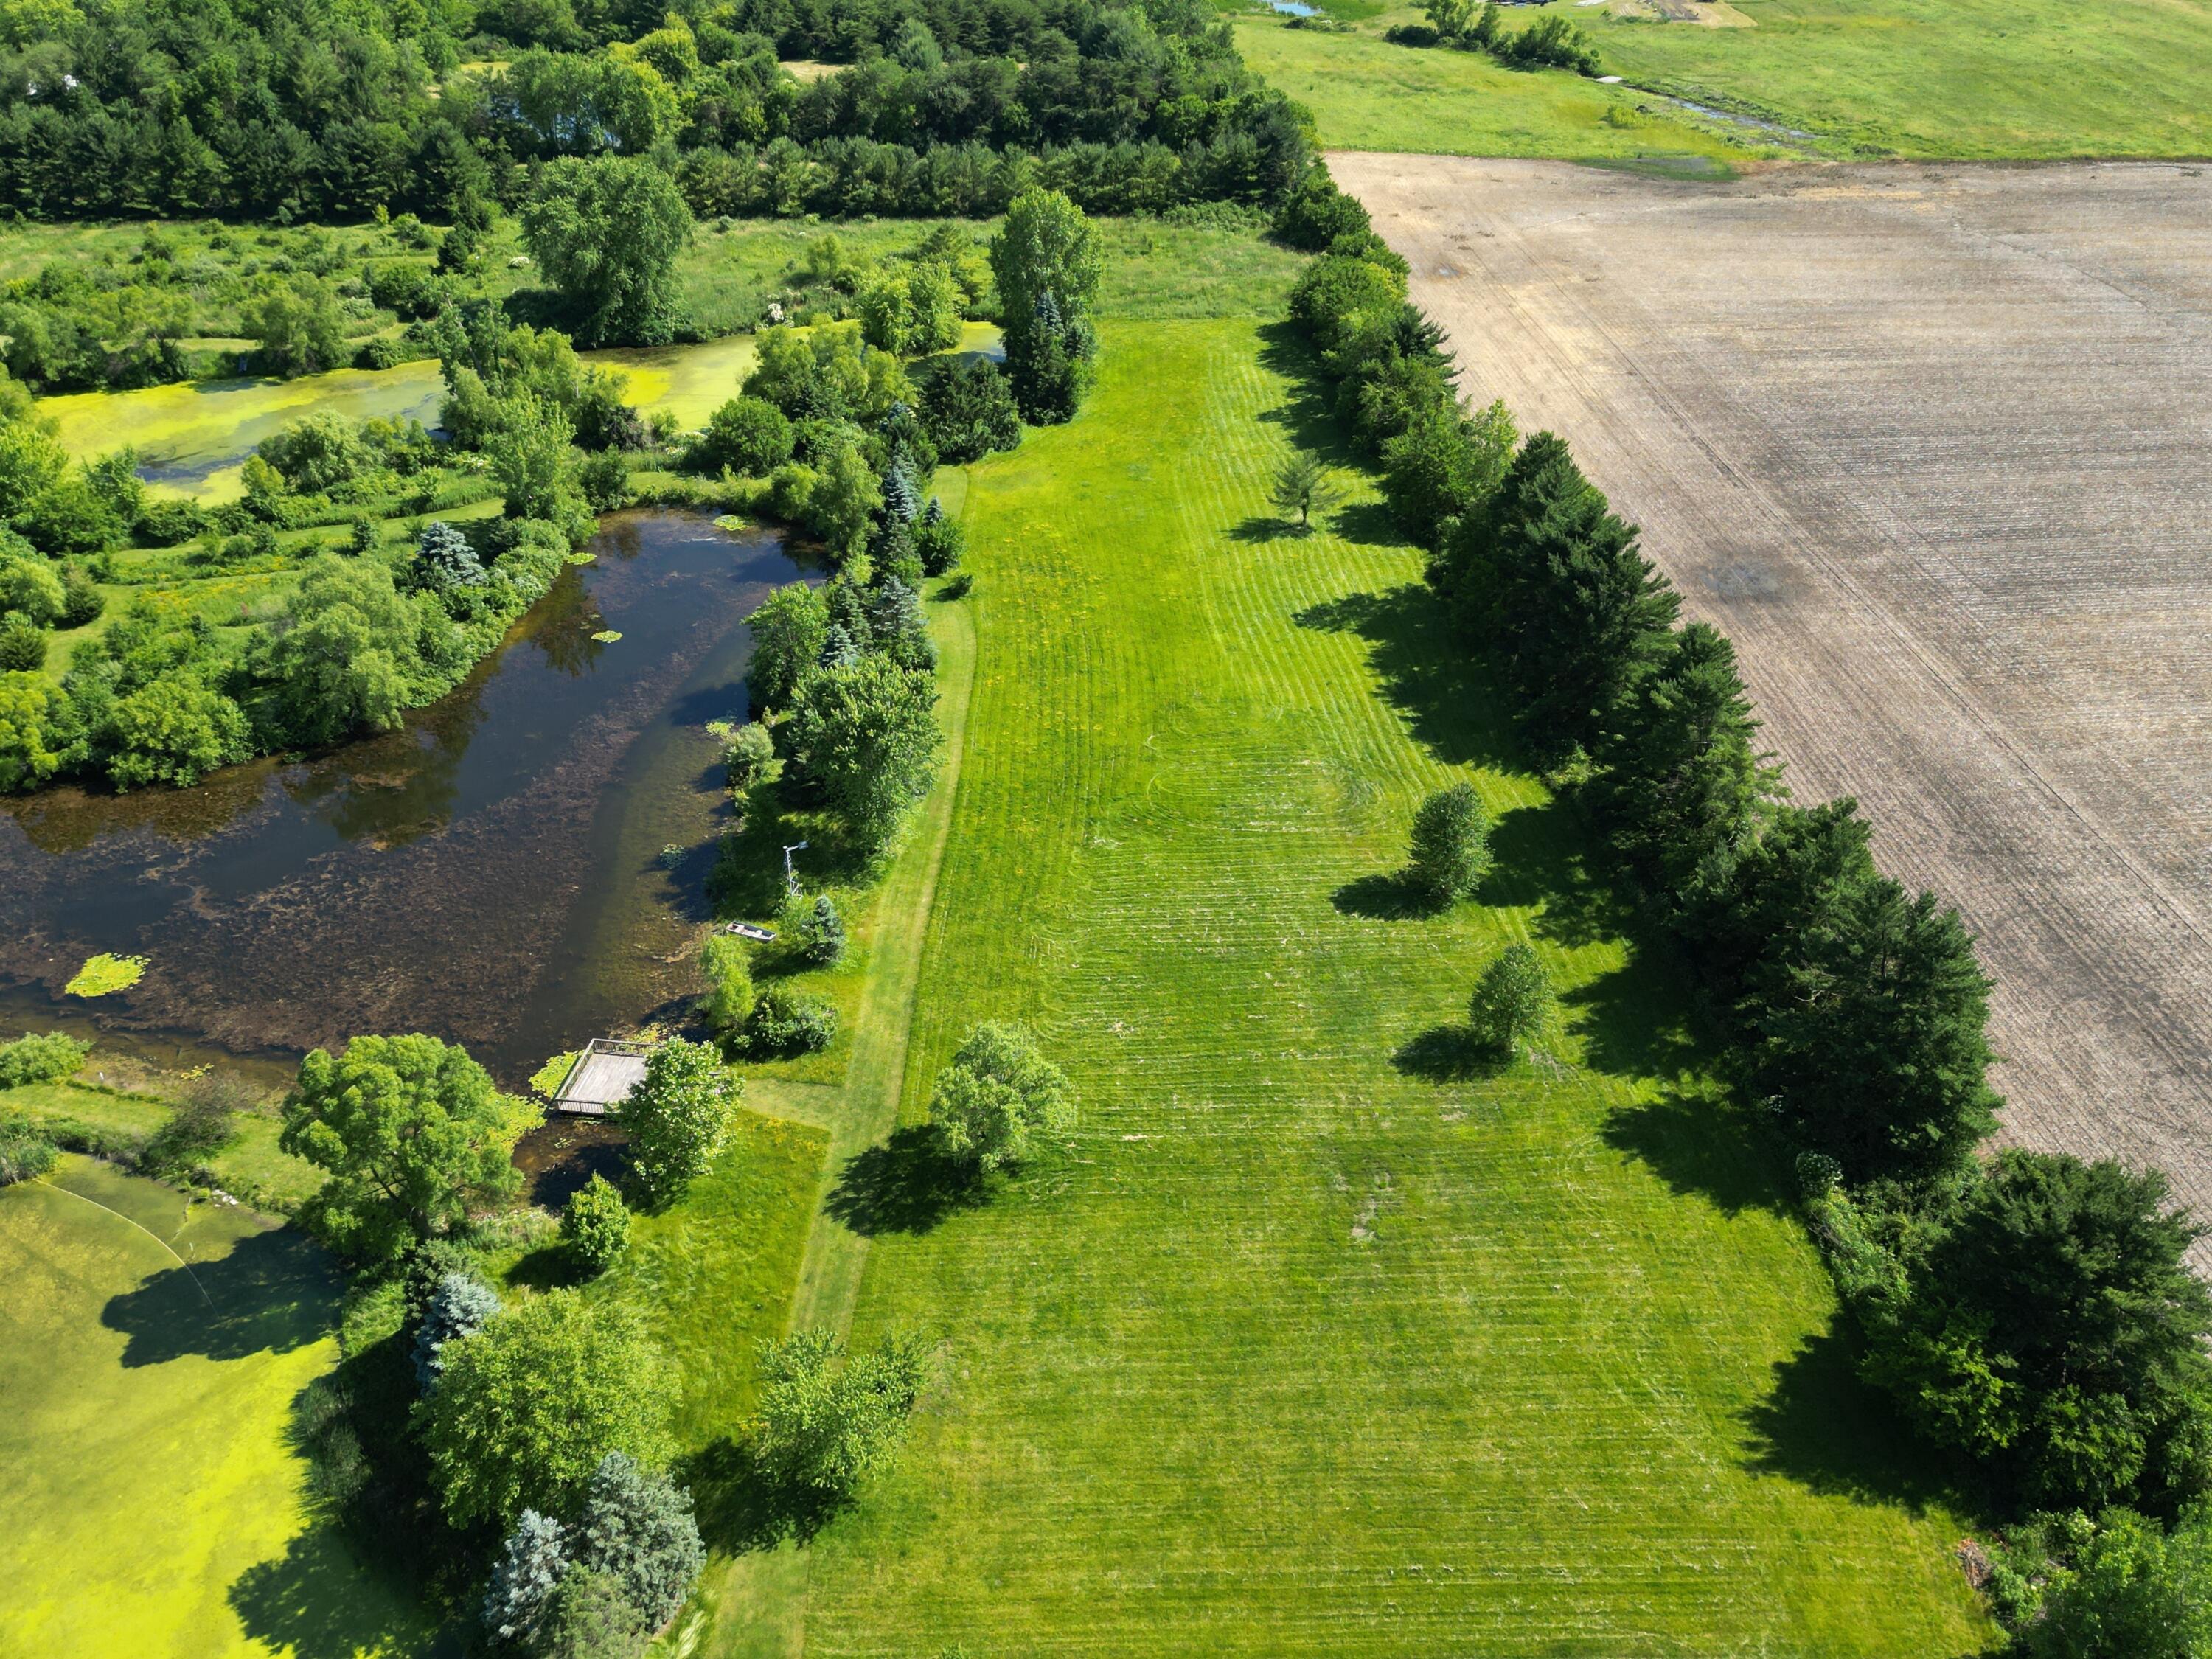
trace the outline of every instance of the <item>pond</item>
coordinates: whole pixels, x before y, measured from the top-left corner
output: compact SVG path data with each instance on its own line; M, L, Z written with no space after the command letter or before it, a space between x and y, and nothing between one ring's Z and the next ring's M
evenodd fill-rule
M705 720L742 715L750 637L742 620L772 587L802 577L773 532L726 532L696 514L629 513L604 519L593 565L571 568L458 691L410 714L403 729L291 763L272 759L226 770L191 791L106 795L64 787L0 805L0 1030L88 1024L157 1063L204 1044L274 1061L358 1033L422 1030L465 1043L512 1087L549 1054L678 1006L695 982L690 958L715 838L727 808ZM145 975L129 990L87 1002L58 991L85 957L100 951L146 956Z

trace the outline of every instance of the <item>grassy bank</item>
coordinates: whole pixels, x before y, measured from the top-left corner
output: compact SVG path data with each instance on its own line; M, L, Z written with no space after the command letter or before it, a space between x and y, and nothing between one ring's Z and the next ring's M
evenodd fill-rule
M902 1117L919 1116L933 1071L975 1018L1028 1018L1070 1069L1085 1113L1072 1146L977 1207L884 1152L840 1162L830 1205L866 1252L856 1336L906 1325L942 1336L947 1363L903 1468L800 1560L763 1558L753 1620L721 1651L891 1651L1450 1652L1879 1654L1966 1650L1983 1629L1947 1552L1957 1525L1894 1460L1829 1330L1833 1298L1769 1175L1710 1121L1662 963L1639 963L1592 920L1577 877L1577 830L1500 757L1486 710L1447 664L1413 582L1417 562L1360 499L1310 538L1284 535L1262 503L1287 441L1326 441L1255 322L1109 325L1102 386L1080 420L972 469L968 501L979 646L970 735L923 962ZM1390 884L1413 802L1449 776L1470 775L1503 818L1504 868L1479 903L1441 920L1401 917ZM1471 1076L1453 1034L1473 975L1506 941L1527 938L1565 989L1571 1030L1543 1063Z
M1510 71L1482 54L1392 46L1380 38L1387 27L1423 21L1419 7L1399 3L1358 22L1350 34L1291 29L1272 18L1239 17L1238 44L1249 63L1314 110L1328 148L1607 161L1662 155L1883 156L1935 159L2201 156L2212 152L2212 108L2201 92L2212 55L2212 6L2196 0L2149 6L2114 0L2069 5L2057 0L1747 0L1690 9L1736 24L1665 21L1650 0L1554 1L1549 7L1585 31L1622 87L1606 87L1561 70ZM1760 118L1793 131L1784 135L1698 118L1638 88ZM1527 27L1532 10L1514 8L1507 27Z

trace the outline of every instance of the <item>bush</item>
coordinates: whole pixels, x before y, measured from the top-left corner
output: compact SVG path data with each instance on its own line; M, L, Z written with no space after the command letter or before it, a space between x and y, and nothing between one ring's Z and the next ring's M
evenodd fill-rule
M724 933L711 933L701 947L698 964L709 988L699 1002L700 1012L711 1030L726 1037L738 1031L753 1011L756 999L750 968L750 955L742 940Z
M933 577L943 576L957 568L964 552L964 534L959 523L945 514L938 498L933 495L914 528L915 548L924 575Z
M35 673L45 668L48 647L46 634L30 616L15 611L0 618L0 671Z
M1552 995L1548 980L1532 948L1519 943L1508 947L1484 969L1470 1000L1469 1024L1476 1041L1495 1053L1508 1054L1541 1034L1550 1019Z
M248 1091L228 1074L210 1073L194 1079L171 1118L149 1138L140 1162L154 1176L173 1178L191 1174L228 1146L235 1135L234 1112L250 1098Z
M596 1173L589 1182L572 1194L562 1218L561 1237L565 1250L580 1268L592 1273L603 1273L617 1261L627 1248L630 1230L630 1213L617 1188Z
M710 722L706 730L720 742L726 788L733 798L743 799L764 776L775 755L771 732L764 723L756 720L736 726L726 722Z
M765 477L792 458L797 439L791 422L782 410L760 397L743 396L726 401L712 414L705 428L692 440L683 458L686 470L717 474L726 468L741 475Z
M136 532L140 540L155 546L174 546L191 541L209 527L211 520L199 503L188 500L151 501L140 514Z
M836 1036L840 1019L834 1006L823 1000L805 995L778 985L762 991L744 1026L743 1048L757 1060L792 1056L825 1050Z
M1492 821L1471 785L1462 781L1429 796L1416 814L1411 836L1411 870L1415 882L1431 902L1443 906L1473 894L1488 873L1493 861L1489 844Z
M42 1176L52 1170L59 1155L52 1140L25 1115L0 1114L0 1188Z
M92 1045L72 1038L62 1032L27 1034L18 1040L0 1044L0 1090L60 1081L72 1075L82 1066Z

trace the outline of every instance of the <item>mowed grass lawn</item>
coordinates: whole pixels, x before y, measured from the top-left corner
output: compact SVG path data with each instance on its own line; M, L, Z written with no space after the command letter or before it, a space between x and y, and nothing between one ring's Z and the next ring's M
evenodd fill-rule
M311 1522L305 1464L287 1441L290 1405L298 1390L333 1363L337 1278L312 1244L236 1210L187 1206L181 1194L89 1160L70 1158L52 1178L0 1191L0 1655L108 1659L210 1659L289 1651L331 1658L412 1650L428 1633L420 1617Z
M1102 384L1080 419L973 468L966 503L979 653L959 790L927 943L902 1113L921 1116L932 1074L975 1019L1029 1019L1070 1072L1084 1114L1073 1141L979 1206L940 1201L927 1185L844 1194L843 1211L873 1236L854 1331L861 1343L902 1326L941 1338L945 1361L901 1466L813 1545L804 1647L815 1655L1011 1654L1955 1656L1989 1634L1949 1553L1960 1524L1899 1473L1895 1445L1849 1384L1823 1272L1768 1180L1705 1109L1643 1071L1673 1040L1669 974L1597 933L1574 881L1575 831L1535 781L1498 763L1486 707L1448 665L1416 591L1417 561L1363 498L1310 538L1279 534L1263 503L1291 430L1320 441L1260 325L1242 319L1106 325ZM1480 964L1527 938L1567 990L1571 1030L1549 1059L1492 1077L1433 1081ZM1502 870L1483 897L1443 918L1393 917L1389 883L1417 800L1464 775L1501 816Z
M1709 27L1622 14L1638 9L1554 0L1550 7L1589 34L1607 72L1634 84L1609 88L1561 70L1509 71L1481 54L1392 46L1380 38L1386 27L1423 20L1419 6L1398 3L1346 35L1287 28L1273 19L1239 18L1237 39L1249 62L1315 112L1324 145L1334 149L1597 160L1677 153L1745 156L1787 154L1971 160L2201 156L2212 153L2212 0L1735 0L1751 27ZM1765 118L1810 140L1708 122L1638 93L1638 87ZM1532 14L1515 9L1508 27L1527 27Z

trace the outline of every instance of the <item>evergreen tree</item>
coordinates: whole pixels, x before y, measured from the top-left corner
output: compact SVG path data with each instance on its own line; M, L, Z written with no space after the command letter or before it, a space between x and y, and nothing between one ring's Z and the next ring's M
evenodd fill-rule
M658 1628L672 1616L688 1595L706 1558L690 1496L663 1476L648 1473L634 1460L619 1452L608 1454L593 1473L575 1532L574 1552L578 1565L615 1579L648 1629Z
M844 925L832 901L826 893L817 896L811 912L799 931L808 958L817 966L833 966L842 958L847 943Z
M817 662L818 666L824 670L835 671L849 669L858 663L861 653L852 635L842 623L831 623L824 636Z
M886 517L894 517L902 523L911 523L921 511L921 496L907 467L895 461L884 470L881 485Z
M958 568L964 550L964 535L958 522L945 515L937 497L933 495L915 528L915 545L924 574L933 578L946 574Z
M497 1642L529 1645L538 1633L549 1601L570 1565L566 1532L558 1521L533 1509L523 1510L503 1542L501 1558L494 1570L483 1607L483 1620L488 1631Z
M1510 472L1487 550L1494 588L1491 617L1504 650L1507 678L1525 728L1540 745L1551 748L1591 743L1613 704L1662 647L1679 607L1678 597L1636 546L1636 530L1608 511L1605 498L1577 468L1563 443L1540 446L1533 439Z
M443 592L456 587L483 586L489 579L472 544L460 530L443 520L434 520L424 526L418 538L415 562L419 584L434 592Z
M427 1395L434 1389L445 1369L444 1348L449 1344L475 1334L504 1308L495 1291L471 1273L449 1271L440 1279L425 1310L413 1349L413 1361L419 1388Z
M1594 750L1598 769L1586 794L1608 835L1608 844L1647 889L1672 899L1685 893L1703 872L1721 867L1751 834L1758 809L1776 787L1779 775L1760 765L1751 744L1757 729L1728 638L1706 623L1693 623L1673 635L1664 653L1615 708Z
M626 1249L630 1231L630 1214L619 1193L603 1176L595 1173L590 1182L571 1194L562 1218L560 1239L573 1261L588 1273L602 1273L613 1265Z
M1802 1143L1838 1158L1850 1180L1936 1174L1960 1165L1995 1125L1998 1099L1984 1079L1992 1057L1985 1036L1989 985L1961 919L1926 891L1909 899L1899 884L1879 876L1843 887L1811 927L1772 941L1738 1007L1748 1037L1746 1060L1753 1092L1774 1101Z

